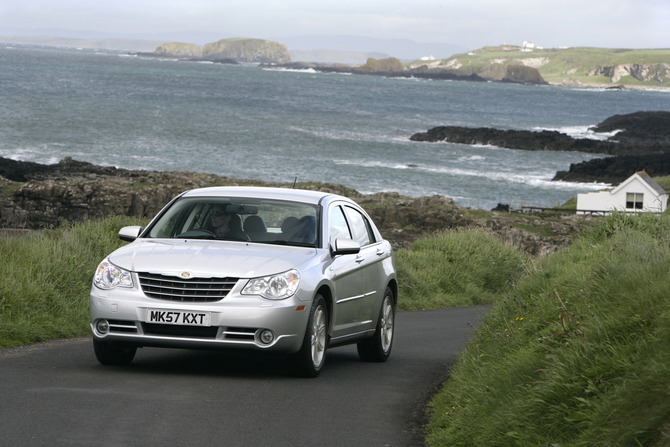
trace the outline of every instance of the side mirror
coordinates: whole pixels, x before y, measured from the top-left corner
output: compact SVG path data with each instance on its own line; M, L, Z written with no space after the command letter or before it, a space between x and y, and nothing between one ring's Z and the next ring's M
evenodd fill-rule
M143 229L143 227L139 226L127 226L120 229L118 233L119 238L124 241L131 242L135 240L139 236Z
M345 238L339 238L334 241L334 245L331 250L333 256L338 255L355 254L359 253L361 249L361 245L357 242L351 239Z

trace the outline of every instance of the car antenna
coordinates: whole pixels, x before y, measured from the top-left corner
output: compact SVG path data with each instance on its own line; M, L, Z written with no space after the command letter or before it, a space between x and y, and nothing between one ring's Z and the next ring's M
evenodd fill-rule
M295 189L297 180L297 176L295 176L293 184L293 187L291 188Z

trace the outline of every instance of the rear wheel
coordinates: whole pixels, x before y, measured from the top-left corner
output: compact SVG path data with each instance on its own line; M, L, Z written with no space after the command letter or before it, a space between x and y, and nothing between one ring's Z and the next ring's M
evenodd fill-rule
M385 292L375 333L372 337L357 343L357 348L360 359L364 361L375 362L383 362L387 360L390 355L392 347L394 334L394 325L396 305L393 293L389 286Z
M325 301L322 296L317 295L312 305L302 346L296 357L296 361L297 371L300 376L307 377L315 377L319 375L325 361L327 345L328 323L328 310Z
M104 365L127 365L133 360L136 353L137 348L133 346L129 346L110 342L104 342L94 339L93 340L94 350L97 360Z

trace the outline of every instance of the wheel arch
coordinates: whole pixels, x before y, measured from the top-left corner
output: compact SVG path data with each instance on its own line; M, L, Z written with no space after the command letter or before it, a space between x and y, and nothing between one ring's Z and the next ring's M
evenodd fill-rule
M318 288L316 295L321 295L324 299L326 303L328 314L328 333L330 339L330 334L332 326L333 318L333 296L332 291L328 285L324 284Z

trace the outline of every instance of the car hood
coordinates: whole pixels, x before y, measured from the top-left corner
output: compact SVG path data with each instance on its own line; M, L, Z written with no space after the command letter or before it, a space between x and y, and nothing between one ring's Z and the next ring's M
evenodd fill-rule
M131 271L157 273L169 275L179 275L183 272L187 272L196 277L226 277L249 278L279 273L299 266L316 255L316 249L312 248L276 245L219 241L196 241L179 239L171 240L138 240L115 251L109 257L110 262L120 267Z

